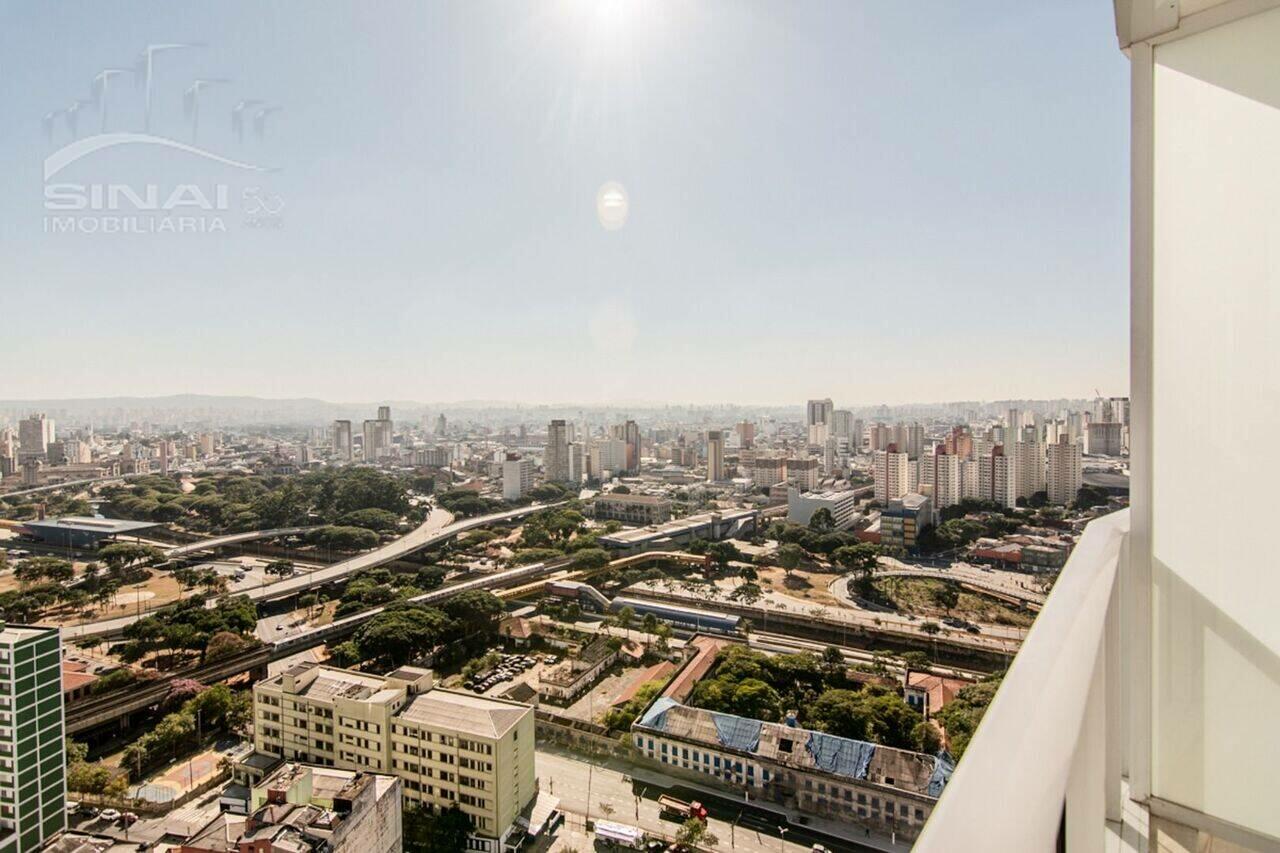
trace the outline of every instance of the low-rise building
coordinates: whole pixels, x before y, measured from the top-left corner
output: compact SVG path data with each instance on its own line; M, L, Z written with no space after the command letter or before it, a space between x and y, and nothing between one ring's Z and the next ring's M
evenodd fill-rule
M753 509L735 509L693 515L659 524L607 534L600 537L599 542L606 547L628 553L650 550L676 548L696 539L711 541L742 536L755 532L759 517L758 511Z
M788 495L788 521L795 524L808 525L814 514L821 509L826 509L831 514L836 530L848 529L856 520L858 499L856 490L801 493L798 489L790 489Z
M643 757L685 771L711 776L756 798L837 820L854 821L906 838L915 837L927 819L954 767L948 759L849 739L788 724L768 722L687 706L665 696L657 698L632 725L632 745Z
M662 496L608 493L596 495L593 502L594 515L597 520L615 520L626 524L639 525L662 524L671 518L671 501Z
M567 660L550 669L544 669L539 673L538 690L540 696L562 702L569 702L587 690L594 682L618 657L618 652L611 646L607 637L597 637L580 650L578 654L569 656Z
M224 811L177 847L180 853L398 853L402 848L401 781L393 776L311 766L286 762L252 790L249 814L240 815Z
M456 803L472 821L473 831L467 849L498 853L517 830L516 820L533 802L538 791L534 767L535 735L534 711L529 705L467 693L435 689L414 697L393 720L391 734L392 771L404 781L404 801L435 809L448 808Z
M435 806L458 804L474 823L468 849L496 853L512 833L514 817L531 804L535 795L533 741L533 709L527 705L435 688L430 670L404 666L383 677L309 663L302 663L254 686L254 744L256 753L343 769L389 773L404 780L403 800Z
M881 513L880 541L883 546L900 548L909 551L916 547L918 537L925 527L933 523L932 503L930 497L914 493L908 493L900 498L891 500Z

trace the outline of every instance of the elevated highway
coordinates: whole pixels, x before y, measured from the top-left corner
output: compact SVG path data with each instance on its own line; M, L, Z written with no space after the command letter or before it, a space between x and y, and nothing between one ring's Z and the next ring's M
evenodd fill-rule
M533 504L529 506L450 523L441 527L429 517L425 523L404 536L373 550L309 573L285 579L269 585L233 594L243 595L254 601L269 601L288 597L344 578L358 571L391 563L417 551L478 527L514 520L558 504ZM88 638L109 638L118 636L124 627L141 617L132 615L62 628L63 638L70 641ZM190 544L207 548L212 540Z
M260 539L299 535L318 528L315 526L300 526L251 531L204 539L166 549L166 555L172 558L183 557L192 554Z
M269 663L289 657L301 651L348 637L353 634L364 624L384 611L386 607L377 607L342 618L329 624L312 628L274 642L264 644L218 661L176 671L163 678L71 703L66 707L66 732L75 734L103 726L158 704L166 699L173 680L187 678L209 684L247 673L264 673ZM495 590L528 581L530 577L547 575L565 567L567 560L546 564L533 564L464 580L442 586L408 600L425 604L437 604L463 592L478 589Z

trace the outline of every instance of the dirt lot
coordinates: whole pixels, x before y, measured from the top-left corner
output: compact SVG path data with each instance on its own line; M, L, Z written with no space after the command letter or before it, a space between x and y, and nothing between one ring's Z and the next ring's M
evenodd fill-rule
M948 615L970 621L1029 628L1033 620L1033 614L1025 612L990 598L967 591L961 591L957 606L948 614L933 602L931 596L932 591L943 586L943 581L924 578L891 577L875 580L876 587L893 598L903 611L928 616L943 617Z
M841 575L830 573L796 570L788 580L783 569L776 567L769 567L759 571L759 583L765 590L783 593L797 598L801 598L825 605L845 606L828 592L828 586Z

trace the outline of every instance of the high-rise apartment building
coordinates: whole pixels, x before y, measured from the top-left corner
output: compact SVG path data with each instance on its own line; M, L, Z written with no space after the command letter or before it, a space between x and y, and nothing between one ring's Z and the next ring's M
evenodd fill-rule
M923 426L917 422L906 426L905 431L906 452L910 458L917 459L921 458L924 454L925 450L925 431Z
M390 422L391 420L391 410L389 406L379 406L377 412L377 419Z
M832 414L834 410L833 402L830 398L818 400L809 400L807 404L807 411L806 426L812 426L816 424L831 424L832 420Z
M66 828L65 754L61 673L60 629L0 623L0 850L4 853L35 853L55 834Z
M584 443L579 441L575 441L570 444L568 449L569 463L569 482L575 485L581 484L588 474L587 468L588 458Z
M383 677L303 662L254 685L254 747L259 753L328 767L390 774L401 778L405 801L437 809L458 805L474 824L466 849L497 853L512 834L516 818L537 794L534 767L534 713L530 705L434 688L431 671L405 666Z
M786 483L802 491L811 491L816 490L820 481L820 468L819 459L812 457L805 457L801 458L790 458L785 461L785 467Z
M848 410L833 410L831 423L832 435L837 438L853 439L854 435L854 420L852 412Z
M503 496L505 500L512 501L521 499L532 488L534 479L534 467L531 459L516 454L508 453L502 465Z
M1045 444L1033 438L1035 428L1029 428L1024 431L1024 437L1015 444L1017 463L1018 489L1017 497L1029 498L1038 492L1045 490Z
M756 486L769 487L784 482L787 478L787 460L783 457L771 454L756 454L748 474Z
M366 419L363 423L363 458L366 463L386 458L391 455L393 424L389 418L381 418L375 419ZM380 412L385 409L389 414L389 408L381 407Z
M909 474L908 455L904 452L899 452L897 446L891 443L886 449L875 451L873 465L874 487L874 498L884 506L888 501L900 498L909 491L908 474Z
M706 478L708 482L718 482L724 479L725 473L725 445L723 432L719 430L708 430L707 435L707 473Z
M350 462L353 458L353 448L352 425L350 420L335 420L333 424L332 439L332 448L335 456L341 460Z
M743 420L734 426L738 437L738 443L740 448L747 449L754 447L756 431L755 423Z
M980 459L979 482L980 499L992 501L1003 507L1015 508L1017 504L1019 482L1016 457L1005 455L1004 445L995 445L990 454Z
M1068 505L1074 501L1082 485L1082 450L1079 444L1072 442L1066 434L1061 434L1057 442L1048 445L1047 484L1047 495L1049 503L1059 505Z
M939 510L959 503L962 497L961 461L959 457L949 453L945 445L941 444L935 446L933 454L924 454L919 461L919 488L922 493L927 494L932 498L934 509Z
M34 414L19 421L19 438L18 459L20 463L27 460L42 460L46 458L48 444L52 439L51 434L53 430L52 422L43 414Z
M434 432L436 436L441 437L445 436L447 432L447 419L444 413L440 413L436 420Z
M1090 455L1113 456L1121 456L1124 448L1124 425L1118 422L1092 422L1088 424L1087 441L1087 449Z
M603 476L604 472L608 472L612 475L616 475L625 471L626 466L627 450L626 443L620 438L608 438L598 440L592 445L590 453L590 461L591 475L598 478Z
M613 438L621 440L624 444L625 460L621 469L614 469L621 473L637 473L640 467L641 451L641 440L639 428L634 420L628 420L621 424L613 426L611 432Z
M569 431L564 419L554 419L549 422L547 443L544 458L544 466L546 478L553 482L569 482L571 478L570 450Z
M868 429L868 448L872 453L884 450L893 442L891 429L883 423L874 423Z
M961 498L977 500L982 498L981 485L981 474L982 462L978 459L963 459L960 464L961 482Z

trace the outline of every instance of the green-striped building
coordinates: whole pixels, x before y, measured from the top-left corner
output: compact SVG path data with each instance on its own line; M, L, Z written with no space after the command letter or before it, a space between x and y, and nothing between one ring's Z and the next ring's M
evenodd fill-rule
M33 626L7 625L0 621L0 853L33 853L66 826L64 728L61 683L61 645L59 629Z

